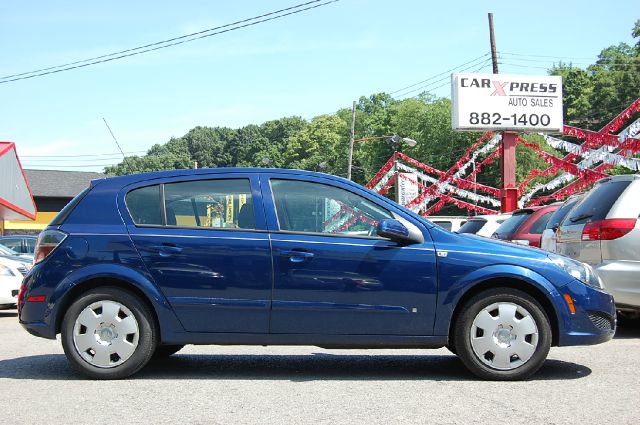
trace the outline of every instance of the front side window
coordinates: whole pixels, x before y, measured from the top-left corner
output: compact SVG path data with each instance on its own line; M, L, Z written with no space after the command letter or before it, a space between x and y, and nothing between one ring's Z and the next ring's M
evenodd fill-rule
M280 230L299 232L338 234L350 236L374 236L376 227L379 221L383 219L392 218L391 214L384 209L360 196L342 189L322 184L290 180L272 180L271 184Z
M204 180L164 184L164 190L166 217L166 225L171 226L212 228L227 229L255 229L255 217L251 193L250 181L246 179Z

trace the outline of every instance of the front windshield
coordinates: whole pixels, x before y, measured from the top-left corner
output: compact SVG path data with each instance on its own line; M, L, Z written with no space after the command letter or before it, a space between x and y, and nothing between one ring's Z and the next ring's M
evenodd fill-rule
M5 255L10 255L15 256L19 255L17 252L10 248L5 246L5 245L0 244L0 254Z

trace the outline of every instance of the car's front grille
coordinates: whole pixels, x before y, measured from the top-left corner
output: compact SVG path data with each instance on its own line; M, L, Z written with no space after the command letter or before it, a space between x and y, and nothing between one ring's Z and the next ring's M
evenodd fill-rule
M26 275L28 272L27 268L24 266L18 266L17 269L23 276L27 276Z
M613 319L610 315L600 312L589 312L588 315L593 324L599 329L604 330L611 330L614 328Z

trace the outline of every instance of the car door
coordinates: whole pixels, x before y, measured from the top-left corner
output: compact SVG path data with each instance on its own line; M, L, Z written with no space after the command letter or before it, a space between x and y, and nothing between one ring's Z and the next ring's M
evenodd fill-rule
M274 270L274 281L271 322L271 333L415 335L431 335L433 330L437 283L435 253L427 231L421 224L402 217L401 210L376 198L354 185L346 185L336 180L305 176L279 175L262 176L262 187L272 247ZM405 246L376 236L375 228L379 220L392 217L405 219L408 226L416 226L425 236L425 243Z
M257 175L234 173L223 176L216 174L163 182L141 187L129 188L123 198L128 209L123 215L133 242L154 279L163 292L187 331L202 332L237 332L268 333L272 275L270 245L260 198Z

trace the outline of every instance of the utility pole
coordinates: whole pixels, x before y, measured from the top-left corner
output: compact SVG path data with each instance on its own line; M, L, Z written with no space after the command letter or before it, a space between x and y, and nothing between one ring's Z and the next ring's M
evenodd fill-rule
M353 101L352 110L351 134L349 146L348 158L348 162L347 179L350 180L352 179L352 170L353 148L355 136L355 130L356 108L356 101Z
M498 66L496 46L495 39L493 19L493 13L488 13L490 40L491 54L492 58L493 72L494 74L498 74Z
M501 213L507 213L517 209L517 203L518 197L516 185L516 145L517 133L504 131L502 134L502 142L500 146L501 152L501 174L502 178L501 197ZM488 13L490 41L493 69L493 74L498 74L498 68L497 53L494 30L493 17L493 13Z

